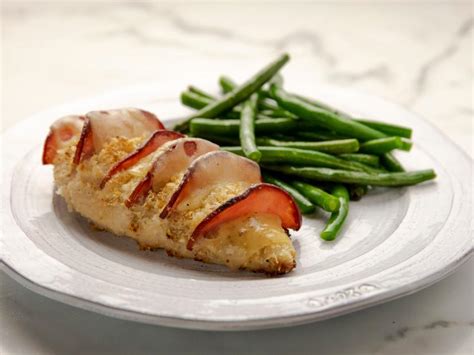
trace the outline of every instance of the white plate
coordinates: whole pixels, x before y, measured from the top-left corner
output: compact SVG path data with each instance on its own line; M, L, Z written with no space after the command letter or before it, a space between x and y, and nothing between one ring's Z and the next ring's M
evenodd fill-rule
M472 161L442 134L424 121L397 106L377 98L340 89L303 86L291 88L299 92L318 97L356 115L396 122L413 127L415 144L411 153L398 156L409 169L434 168L438 175L436 181L409 188L395 189L376 189L359 202L351 203L350 214L342 235L333 243L322 242L318 236L326 216L321 212L304 220L303 228L292 236L298 253L296 270L282 277L272 278L246 272L232 272L223 267L169 257L163 252L140 252L133 241L93 230L84 219L67 211L64 201L53 193L52 168L40 164L42 144L51 122L62 115L123 106L135 106L151 110L163 118L172 117L184 112L175 98L185 83L174 82L137 87L56 108L23 121L3 135L2 231L1 254L5 271L31 289L63 302L112 316L150 323L179 327L222 330L277 327L324 319L360 309L411 293L441 279L469 257L472 250L471 212L472 208Z

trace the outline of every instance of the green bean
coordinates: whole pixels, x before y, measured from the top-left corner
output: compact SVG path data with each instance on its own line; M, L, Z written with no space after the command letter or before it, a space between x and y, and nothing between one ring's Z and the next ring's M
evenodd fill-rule
M266 182L273 184L287 191L294 199L303 214L309 214L315 212L315 207L307 198L291 185L267 173L263 172L262 174Z
M256 115L258 95L255 93L246 101L244 101L241 113L240 120L240 129L239 134L241 147L246 157L257 162L261 159L261 153L258 149L256 145L255 138L255 125L254 123Z
M352 117L346 113L335 108L321 101L311 98L296 94L291 94L293 95L300 100L305 102L311 105L318 107L335 114L344 118L352 119Z
M219 79L219 84L221 88L222 93L226 94L227 93L231 92L233 90L237 87L237 84L230 78L226 76L221 76Z
M192 85L188 87L188 91L201 97L200 103L201 107L198 107L198 109L202 108L206 106L217 99L216 97L209 93ZM232 110L238 112L240 112L241 108L241 104L235 106Z
M319 188L304 182L296 181L291 184L297 189L297 190L305 196L313 203L319 206L325 210L329 212L334 212L338 210L340 206L339 199Z
M210 134L216 136L222 135L233 136L238 136L239 132L240 122L239 120L217 120L211 119L195 118L190 123L190 130L192 135L199 136L202 134ZM297 120L286 118L269 118L267 119L259 119L255 121L255 129L257 133L267 134L276 133L286 133L292 130L297 129L299 125Z
M260 113L266 116L271 117L283 117L280 110L259 110L259 114Z
M300 119L313 122L327 129L339 134L359 139L363 141L385 137L385 134L364 125L348 118L342 117L301 100L294 96L288 94L283 90L274 85L272 85L270 92L273 98L277 101L280 106L299 117Z
M363 154L359 153L355 153L353 154L350 153L346 154L341 154L337 156L343 159L354 161L374 167L379 167L380 165L380 159L377 155Z
M261 137L256 139L257 146L271 146L291 148L295 148L320 151L326 153L337 154L343 151L353 151L357 150L358 143L357 140L350 139L334 141L316 142L303 142L285 141L273 139L271 138ZM192 131L193 135L216 142L216 143L234 146L239 144L239 140L227 134L228 132L219 131L220 135L216 134L203 133L204 129L199 129L197 135L193 124L191 122ZM359 156L362 156L359 162L370 166L372 164L366 164L368 160L373 164L374 158L377 162L379 157L362 154L341 154L338 157L348 160L358 161ZM357 157L353 159L346 158L345 155L351 156L355 155ZM280 137L284 139L289 137ZM226 123L230 121L226 119Z
M280 109L274 100L267 98L260 98L259 96L258 106L259 110L264 111L262 110L267 110L271 112L278 110L282 112L284 112L284 110Z
M180 96L181 102L184 105L194 109L199 109L209 104L209 99L203 97L193 92L187 91L183 91Z
M277 73L268 81L268 85L270 86L273 84L277 85L278 87L282 87L284 82L283 75L282 77L281 73ZM268 94L268 91L266 90L260 90L264 93L262 94Z
M380 155L380 158L382 166L391 172L404 172L405 170L401 164L395 157L391 152Z
M226 135L221 135L203 134L195 135L191 133L189 136L197 137L211 141L220 145L222 145L235 146L240 144L240 142L239 138L233 137Z
M262 114L266 115L270 117L282 117L297 118L293 114L279 107L277 103L272 99L267 96L263 90L259 90L259 109L263 111ZM232 79L226 76L221 76L219 79L219 84L223 93L227 93L235 89L237 85ZM277 76L281 78L278 74L268 81L270 82L275 82Z
M311 132L298 132L297 136L303 138L315 141L337 140L344 139L348 138L349 137L344 137L340 135L338 135L330 131L324 130L319 128Z
M264 168L273 171L317 181L322 181L380 186L404 186L413 185L433 179L437 176L433 170L423 170L408 172L399 172L389 173L369 174L364 172L340 170L326 168L308 167L278 166L274 166L264 165Z
M352 120L351 116L328 105L322 102L312 99L307 98L299 95L294 96L302 101L327 110L332 113L339 116L343 119ZM382 163L385 168L390 171L397 172L401 172L406 171L401 164L391 153L386 153L381 156ZM372 139L382 138L386 136L386 134L380 131L379 131L378 137L373 137ZM367 127L364 122L356 122ZM349 137L352 137L349 132Z
M259 101L259 106L261 110L260 113L269 117L281 117L296 118L296 116L287 111L283 109L278 107L274 108L270 108L269 102L266 101L266 98L265 101Z
M281 147L296 148L310 150L314 150L327 153L334 154L350 153L358 151L359 147L359 142L355 139L350 139L338 140L319 142L295 141L283 141L266 137L257 138L257 144L260 146L270 146Z
M315 99L311 99L300 95L295 95L296 97L308 103L333 113L344 118L351 119L383 133L388 136L397 136L407 138L411 138L412 133L412 129L407 127L387 123L378 121L363 119L355 119L348 114L333 107L325 103Z
M320 234L321 238L327 241L331 241L335 239L340 231L345 221L348 214L349 208L349 194L345 186L340 184L336 184L331 190L331 194L338 198L340 202L340 206L338 211L332 213L324 229Z
M397 125L379 121L364 119L355 119L348 114L318 100L312 99L299 95L294 95L298 98L306 102L336 114L342 117L352 119L369 127L379 131L389 136L397 136L407 138L411 138L412 134L412 129L408 127Z
M269 80L289 61L289 54L284 54L275 61L266 66L243 84L227 94L203 108L187 117L184 121L175 126L175 131L187 131L189 128L189 124L190 120L197 117L212 118L216 117L232 108L249 97L255 92L257 91Z
M212 103L212 100L194 92L186 91L181 93L181 102L186 106L196 109L200 109ZM241 107L240 105L236 105L230 112L226 112L222 118L231 119L240 119ZM262 119L266 119L271 118L259 113L256 118Z
M237 83L232 79L227 76L223 75L219 77L219 84L223 93L227 93L233 90L237 87ZM283 85L283 78L281 74L277 72L268 82L269 85L274 84L280 87ZM262 98L269 98L269 94L267 90L260 89L260 91L259 92Z
M263 111L258 113L257 118L265 118L276 117L280 118L284 117L291 118L295 118L297 117L288 112L282 109L277 107L275 110L271 109ZM200 101L199 99L199 104L201 108L207 105L216 100L216 98L209 97L208 93L201 91L201 94L198 94L196 90L194 93L201 96ZM236 112L239 114L230 114L234 117L240 118L240 114L242 107L242 103L232 108L232 112ZM272 105L268 102L269 100L274 101L269 99L265 101L265 105ZM225 115L229 117L229 112Z
M210 94L199 88L192 85L191 85L189 86L188 87L188 91L211 100L216 100L216 97Z
M365 153L372 154L376 154L380 155L391 151L395 149L400 149L404 146L401 137L385 137L387 138L382 138L371 140L365 142L360 145L360 152Z
M355 119L360 123L362 123L369 127L373 128L389 136L397 136L407 138L411 138L412 134L412 129L407 127L402 126L383 122L364 119Z
M279 108L272 110L267 109L259 111L260 114L269 117L281 118L283 117L292 118L296 119L297 117L294 115L283 109Z
M270 135L267 136L270 137L274 139L286 141L290 141L299 140L294 136L296 135L291 133L293 132L285 132L288 134L278 133L273 133ZM264 135L263 132L262 135Z
M353 201L359 201L368 191L368 185L351 184L347 186L349 192L350 200Z
M364 119L355 119L346 113L318 100L312 99L299 95L294 95L298 98L306 102L336 114L342 117L352 119L369 127L379 131L389 136L397 136L407 138L411 138L412 134L412 129L407 127L388 123L379 121Z
M194 109L199 110L205 107L213 102L212 99L207 98L194 92L186 91L181 93L181 103L184 105ZM240 108L234 107L230 112L226 112L225 115L226 118L236 119L240 119Z
M373 168L354 162L344 160L328 154L316 151L298 149L294 148L272 147L259 146L258 150L262 153L260 161L263 163L276 163L289 164L303 166L307 166L326 167L343 169L353 171L363 171L369 173L379 172ZM222 147L222 149L236 154L244 156L244 153L240 147Z
M399 149L406 151L410 151L413 145L413 142L410 140L405 138L401 138L402 142L402 147Z

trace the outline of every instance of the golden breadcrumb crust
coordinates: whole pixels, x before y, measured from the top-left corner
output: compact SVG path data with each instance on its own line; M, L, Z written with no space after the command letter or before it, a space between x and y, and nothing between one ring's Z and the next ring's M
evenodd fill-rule
M245 191L248 186L243 183L217 184L196 193L177 208L164 220L158 216L179 184L184 172L179 172L158 192L150 192L143 203L127 208L124 203L135 187L147 173L155 157L159 155L167 148L167 144L131 168L116 175L100 190L100 182L112 165L135 150L143 142L144 137L131 139L115 138L109 141L99 153L82 162L77 167L72 164L75 148L74 143L59 151L54 162L54 175L58 193L64 197L70 209L77 212L88 219L98 228L110 231L118 235L130 237L137 241L141 249L165 249L169 255L197 260L205 262L226 265L233 269L243 269L275 275L287 273L295 267L295 250L278 217L273 215L260 214L243 216L233 221L222 224L206 237L199 240L191 251L186 248L187 241L195 227L211 212L227 200Z

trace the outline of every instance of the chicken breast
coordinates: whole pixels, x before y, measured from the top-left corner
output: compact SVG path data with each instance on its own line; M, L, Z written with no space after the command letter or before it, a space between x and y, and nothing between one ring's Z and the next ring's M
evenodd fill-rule
M140 115L141 110L122 109L90 113L84 116L69 116L54 123L44 148L48 153L45 164L54 164L54 176L58 194L64 197L70 209L79 213L100 228L136 240L141 249L165 249L169 255L225 265L233 269L243 269L275 275L286 273L294 269L296 253L288 234L288 228L299 229L301 222L301 216L295 203L286 192L272 185L262 183L258 165L248 159L220 150L217 145L202 139L185 137L175 132L165 130L157 118L149 113Z

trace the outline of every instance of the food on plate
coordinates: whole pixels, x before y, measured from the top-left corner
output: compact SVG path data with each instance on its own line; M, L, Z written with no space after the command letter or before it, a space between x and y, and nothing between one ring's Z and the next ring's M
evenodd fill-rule
M239 85L227 76L220 76L218 81L222 92L221 98L191 84L181 95L182 104L197 111L189 115L182 124L176 126L177 130L224 145L224 150L249 158L260 164L265 173L265 180L282 188L292 195L304 214L314 213L316 206L330 213L326 227L320 235L323 240L334 240L341 231L348 212L349 200L360 200L373 186L407 186L434 179L436 175L433 169L407 172L395 156L394 151L410 151L413 145L411 128L396 124L366 118L354 117L320 100L289 92L283 88L283 78L279 73L280 68L290 59L285 53L244 84ZM261 83L264 74L266 83Z
M223 97L213 101L181 122L175 129L179 131L188 129L190 120L197 117L211 118L216 117L250 97L254 93L256 92L278 72L289 60L289 55L284 54L276 60L268 65L243 84L232 91L224 95Z
M112 166L102 180L101 179L100 187L103 188L107 182L116 174L131 167L169 141L175 140L179 138L183 138L185 136L177 132L160 129L151 134L149 138L139 147L133 152Z
M76 140L79 135L81 134L84 123L85 117L81 116L71 115L72 116L67 116L57 121L51 126L50 131L44 143L42 160L43 164L51 164L55 158L58 150L69 144L71 140Z
M339 207L336 211L332 212L326 225L324 229L321 233L321 238L327 241L330 241L335 239L346 218L348 214L349 198L349 192L345 186L341 184L337 184L332 187L330 191L332 195L338 198L340 203Z
M341 233L349 212L349 200L358 201L377 186L396 187L413 185L434 179L436 175L433 170L406 171L394 154L396 150L408 152L412 149L412 131L409 127L350 115L321 101L292 93L283 88L283 78L278 72L289 60L289 55L283 54L240 86L227 76L218 78L222 93L219 97L191 84L181 95L181 102L194 110L171 130L167 130L155 115L147 111L131 108L90 112L85 115L64 117L54 122L44 144L43 164L54 164L54 175L58 193L64 197L70 208L87 218L100 228L135 239L142 249L164 248L170 255L275 275L290 272L295 266L296 253L288 234L288 229L299 230L301 223L301 213L312 214L318 207L329 216L320 236L324 241L332 241ZM265 172L262 182L261 167Z
M288 192L293 198L297 204L302 214L308 214L313 213L317 208L312 204L310 200L302 194L294 187L288 183L271 175L267 172L263 174L263 176L265 181L269 183L280 187Z
M187 138L178 140L170 144L164 152L155 158L152 157L153 160L149 166L146 174L133 191L125 203L128 207L141 201L148 195L149 190L158 191L162 189L164 185L179 172L184 172L195 159L209 152L218 150L220 148L215 144L199 138Z
M299 230L301 223L300 212L294 200L285 190L262 182L260 167L251 160L219 149L218 145L206 140L167 130L156 116L149 112L131 108L115 110L94 111L82 116L67 116L54 122L44 145L43 164L54 164L54 177L58 194L64 197L70 209L87 218L97 227L136 240L142 249L164 248L169 255L226 265L233 269L243 269L275 275L287 273L295 267L296 254L287 229Z

